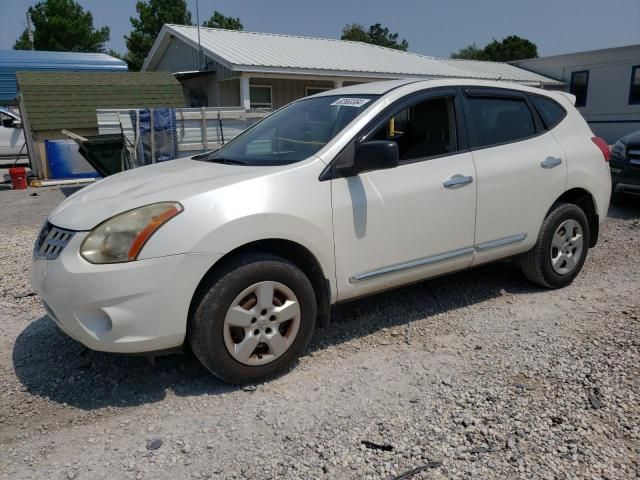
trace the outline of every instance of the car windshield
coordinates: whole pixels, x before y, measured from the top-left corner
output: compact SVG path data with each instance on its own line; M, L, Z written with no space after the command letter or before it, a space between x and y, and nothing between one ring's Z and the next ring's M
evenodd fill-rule
M374 95L331 95L305 99L292 103L266 118L208 156L206 160L214 162L244 165L280 165L292 163L305 159L316 153L341 131L352 121L366 110L378 96Z

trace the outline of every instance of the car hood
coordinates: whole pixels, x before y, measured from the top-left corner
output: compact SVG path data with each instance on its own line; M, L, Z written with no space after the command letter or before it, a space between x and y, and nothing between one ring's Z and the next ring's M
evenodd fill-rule
M636 147L640 146L640 130L631 133L625 136L620 139L623 143L630 147Z
M108 177L80 190L65 200L50 214L49 221L58 227L74 230L90 230L100 223L117 214L138 207L161 201L182 201L197 194L280 171L292 166L268 167L244 166L220 164L186 158L156 164L134 169Z

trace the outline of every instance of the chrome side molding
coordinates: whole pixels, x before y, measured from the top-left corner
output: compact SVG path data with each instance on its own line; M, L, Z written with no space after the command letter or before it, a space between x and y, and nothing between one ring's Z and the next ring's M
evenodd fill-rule
M415 260L405 263L398 264L363 273L355 275L349 279L350 283L355 283L391 273L395 273L406 270L451 259L456 257L473 254L474 250L472 247L457 250Z
M527 234L517 234L514 235L479 244L475 247L477 251L482 251L507 245L520 242L526 239Z
M479 252L520 242L526 239L527 235L523 233L510 236L475 245L476 246L456 250L436 255L422 258L408 262L389 266L367 272L354 275L349 279L349 283L355 283L366 280L393 273L397 273L403 271L448 260L458 257L472 254L477 251Z

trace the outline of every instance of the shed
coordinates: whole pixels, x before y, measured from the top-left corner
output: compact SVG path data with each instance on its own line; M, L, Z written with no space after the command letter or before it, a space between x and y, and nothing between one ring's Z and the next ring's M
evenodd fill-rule
M105 54L95 53L60 52L11 50L0 50L0 105L8 105L17 104L17 89L16 72L21 71L94 71L107 72L118 71L122 72L127 71L127 64L123 61Z
M508 64L488 62L460 62L432 57L359 42L298 36L204 28L179 25L164 25L143 65L143 71L165 71L177 74L185 88L189 106L241 106L246 109L255 108L277 108L298 98L341 86L386 79L411 78L422 79L451 78L499 79L537 86L552 87L563 84L555 80Z
M47 173L45 157L43 153L44 141L63 138L61 130L66 129L82 135L91 135L98 134L97 109L105 109L184 107L184 99L182 87L173 75L165 73L115 72L18 72L19 97L26 137L33 168L37 171L40 177L46 178Z

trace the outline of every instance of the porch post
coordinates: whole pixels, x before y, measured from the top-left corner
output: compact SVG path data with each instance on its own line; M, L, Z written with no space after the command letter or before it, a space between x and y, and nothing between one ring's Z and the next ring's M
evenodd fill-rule
M247 112L250 108L250 77L246 76L242 76L240 79L240 101L241 105Z
M341 79L337 79L339 80L334 80L334 88L339 88L343 87L343 80Z

